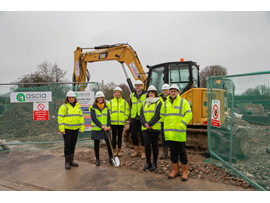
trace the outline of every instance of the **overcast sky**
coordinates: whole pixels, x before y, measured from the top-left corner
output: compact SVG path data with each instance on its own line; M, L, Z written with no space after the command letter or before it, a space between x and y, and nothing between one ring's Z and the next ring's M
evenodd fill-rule
M35 71L37 65L46 60L52 63L56 62L61 69L67 70L67 79L71 82L74 65L74 52L77 47L91 47L106 44L129 43L137 53L145 71L147 65L152 65L164 62L177 61L181 58L198 62L201 69L211 65L220 65L226 67L229 75L262 71L269 71L270 41L270 12L243 12L180 11L145 11L125 11L51 12L16 12L6 11L0 13L0 50L1 66L0 83L9 83L15 81L18 77ZM113 81L118 84L126 83L125 76L119 63L115 61L88 64L88 69L91 74L91 81L99 82L103 79L105 84ZM133 76L127 69L128 75Z

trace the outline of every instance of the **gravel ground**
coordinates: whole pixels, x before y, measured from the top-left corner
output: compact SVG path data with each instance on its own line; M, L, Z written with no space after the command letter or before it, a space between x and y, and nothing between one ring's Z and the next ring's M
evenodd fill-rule
M188 158L189 178L195 179L199 179L208 181L239 186L246 188L251 187L245 181L230 174L226 172L220 168L210 163L203 161L207 160L203 155L204 150L198 150L186 148ZM146 160L139 157L132 158L129 156L133 153L133 149L122 146L122 157L119 157L121 164L119 169L124 168L128 170L138 171L138 173L152 173L149 171L144 171L142 170L145 165ZM74 159L90 163L95 165L96 161L95 157L94 148L84 147L82 148L76 148L75 157ZM172 171L171 166L172 165L170 159L159 159L158 157L157 169L153 172L164 176L168 176ZM109 161L108 152L106 147L100 147L100 164L110 165ZM55 150L52 150L54 154L57 154L63 156L63 149L59 149ZM159 155L163 154L161 146L159 150ZM180 174L182 173L180 166Z

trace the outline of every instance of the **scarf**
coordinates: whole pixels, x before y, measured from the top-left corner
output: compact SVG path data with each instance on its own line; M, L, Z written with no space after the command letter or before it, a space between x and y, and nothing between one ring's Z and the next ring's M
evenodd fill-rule
M148 99L147 97L145 101L147 102L148 107L153 103L155 103L159 101L161 99L158 97L152 98L148 97Z
M105 103L101 103L101 105L98 101L97 103L97 107L98 106L100 110L104 110L103 109L105 105Z

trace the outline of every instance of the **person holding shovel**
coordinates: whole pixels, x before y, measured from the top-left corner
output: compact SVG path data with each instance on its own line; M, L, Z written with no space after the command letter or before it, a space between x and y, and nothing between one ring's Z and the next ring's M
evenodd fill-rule
M108 108L110 111L111 120L112 136L112 143L114 155L115 156L121 157L122 156L121 152L122 138L123 129L127 119L128 119L130 110L129 107L128 102L121 97L121 95L123 92L121 88L117 86L114 90L114 99L110 100L107 104ZM116 148L116 138L118 138L118 151Z
M148 88L146 98L141 108L140 113L140 121L142 125L141 130L143 134L143 136L145 147L146 160L146 164L143 170L146 171L146 169L150 169L150 171L154 171L157 167L157 161L159 149L158 142L159 134L161 130L161 122L159 122L160 116L160 109L162 105L162 103L160 100L159 96L158 96L156 87L152 85L151 84ZM152 144L153 154L153 164L151 164L151 146Z
M110 136L111 120L109 110L105 102L105 96L103 92L99 91L98 91L95 96L95 100L93 105L89 107L90 115L91 113L92 124L91 133L91 137L94 141L94 148L96 159L96 166L100 166L99 151L99 144L101 139L105 139L107 146L109 157L110 163L112 164L111 160L113 156L109 141L107 135Z
M73 162L75 148L79 131L80 129L80 132L84 132L85 128L84 123L84 119L82 111L80 105L77 101L75 95L74 91L71 91L67 92L66 97L64 104L60 107L58 114L58 123L60 132L63 134L64 142L65 148L64 146L65 162L65 168L70 171L72 165L73 166L78 167L77 163Z

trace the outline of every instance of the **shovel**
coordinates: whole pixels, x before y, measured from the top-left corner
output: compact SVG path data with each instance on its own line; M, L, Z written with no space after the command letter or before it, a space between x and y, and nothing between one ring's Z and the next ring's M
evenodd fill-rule
M112 146L110 137L106 131L105 130L106 135L107 135L110 146L112 152L112 156L113 156L111 159L112 162L115 167L119 167L120 165L120 161L117 155L116 158L114 155Z

